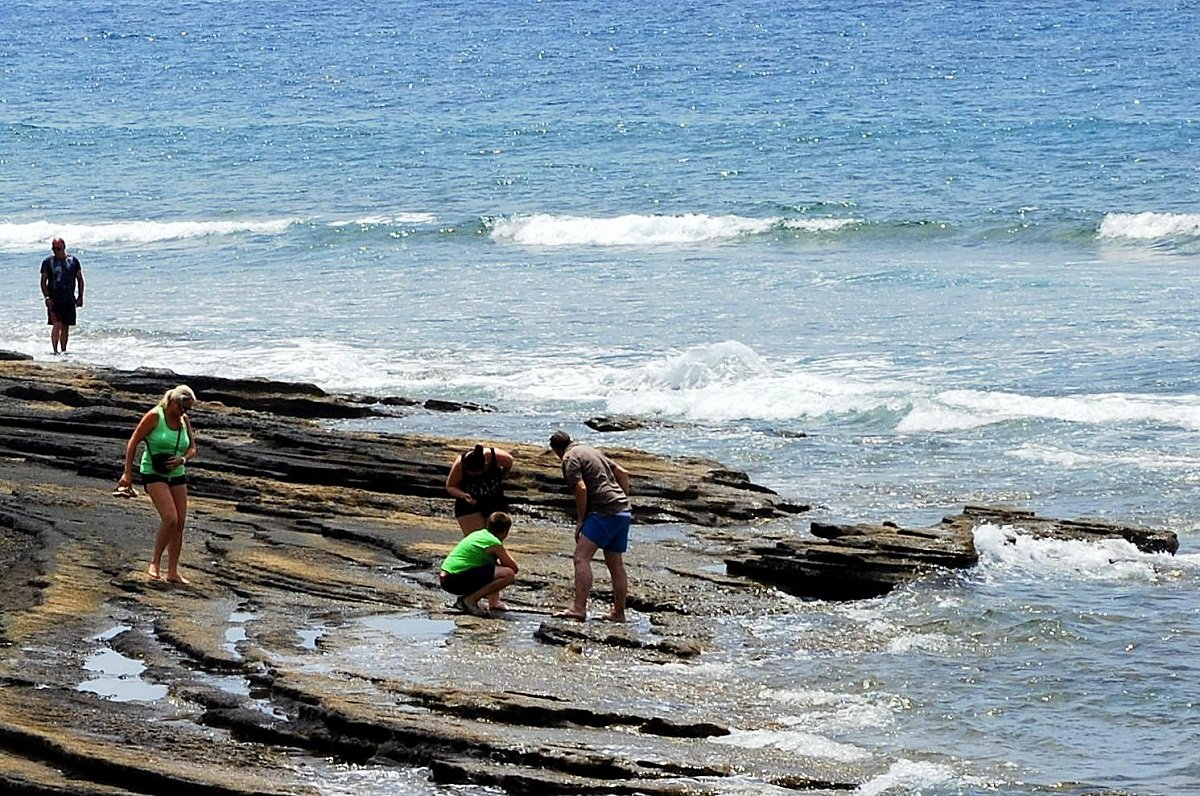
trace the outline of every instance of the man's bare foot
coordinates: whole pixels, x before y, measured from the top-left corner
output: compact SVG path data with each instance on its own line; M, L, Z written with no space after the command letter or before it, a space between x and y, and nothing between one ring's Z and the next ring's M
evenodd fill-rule
M150 578L154 580L160 580L161 578L159 567L157 564L151 564L148 568L147 573Z
M623 623L627 620L623 612L619 614L610 611L610 612L599 617L603 621L618 623Z
M184 585L188 585L192 582L178 573L173 574L168 576L167 581L171 583L175 583Z
M563 618L581 622L586 621L587 617L586 614L580 614L570 610L564 610L553 613L552 616L556 618Z

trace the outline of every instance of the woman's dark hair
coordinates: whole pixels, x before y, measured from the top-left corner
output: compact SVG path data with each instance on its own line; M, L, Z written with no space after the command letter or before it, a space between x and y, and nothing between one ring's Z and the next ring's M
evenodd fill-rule
M486 465L486 460L482 444L477 444L474 449L463 455L462 462L464 468L474 471L484 469Z

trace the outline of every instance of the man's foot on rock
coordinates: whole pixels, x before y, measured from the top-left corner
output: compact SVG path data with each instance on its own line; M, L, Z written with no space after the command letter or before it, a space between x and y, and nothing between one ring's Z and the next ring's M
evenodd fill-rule
M573 621L583 622L587 620L586 614L580 614L570 610L564 610L553 613L552 616L556 618L569 619Z
M614 612L610 612L598 617L602 621L617 623L623 623L627 621L624 613L618 614Z

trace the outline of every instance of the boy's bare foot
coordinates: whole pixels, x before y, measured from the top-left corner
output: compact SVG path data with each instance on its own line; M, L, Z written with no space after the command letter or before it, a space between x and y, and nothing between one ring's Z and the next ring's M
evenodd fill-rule
M192 582L178 573L176 573L167 577L167 581L171 583L175 583L184 585L188 585Z
M160 580L161 576L159 568L157 564L151 564L148 568L147 573L150 578L154 580Z
M483 617L487 616L487 611L479 607L478 603L470 603L461 597L454 603L454 607L458 610L477 617Z
M610 612L599 617L603 621L618 623L623 623L627 620L623 613L619 614L610 611Z

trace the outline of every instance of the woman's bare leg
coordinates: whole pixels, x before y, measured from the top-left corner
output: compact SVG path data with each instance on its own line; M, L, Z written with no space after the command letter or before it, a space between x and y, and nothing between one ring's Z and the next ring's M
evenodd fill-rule
M170 489L166 483L160 482L154 482L145 485L145 492L150 496L154 506L160 517L160 524L155 536L154 547L148 571L149 576L154 579L159 579L161 575L161 559L178 525L176 505Z
M168 560L168 567L167 580L170 582L186 584L190 582L180 574L178 569L181 553L184 527L186 520L188 504L188 489L186 483L170 487L170 495L174 504L176 520L176 529L170 538L166 549Z
M486 527L486 519L482 513L477 512L471 514L463 515L456 518L459 524L464 537L470 533L482 529Z

